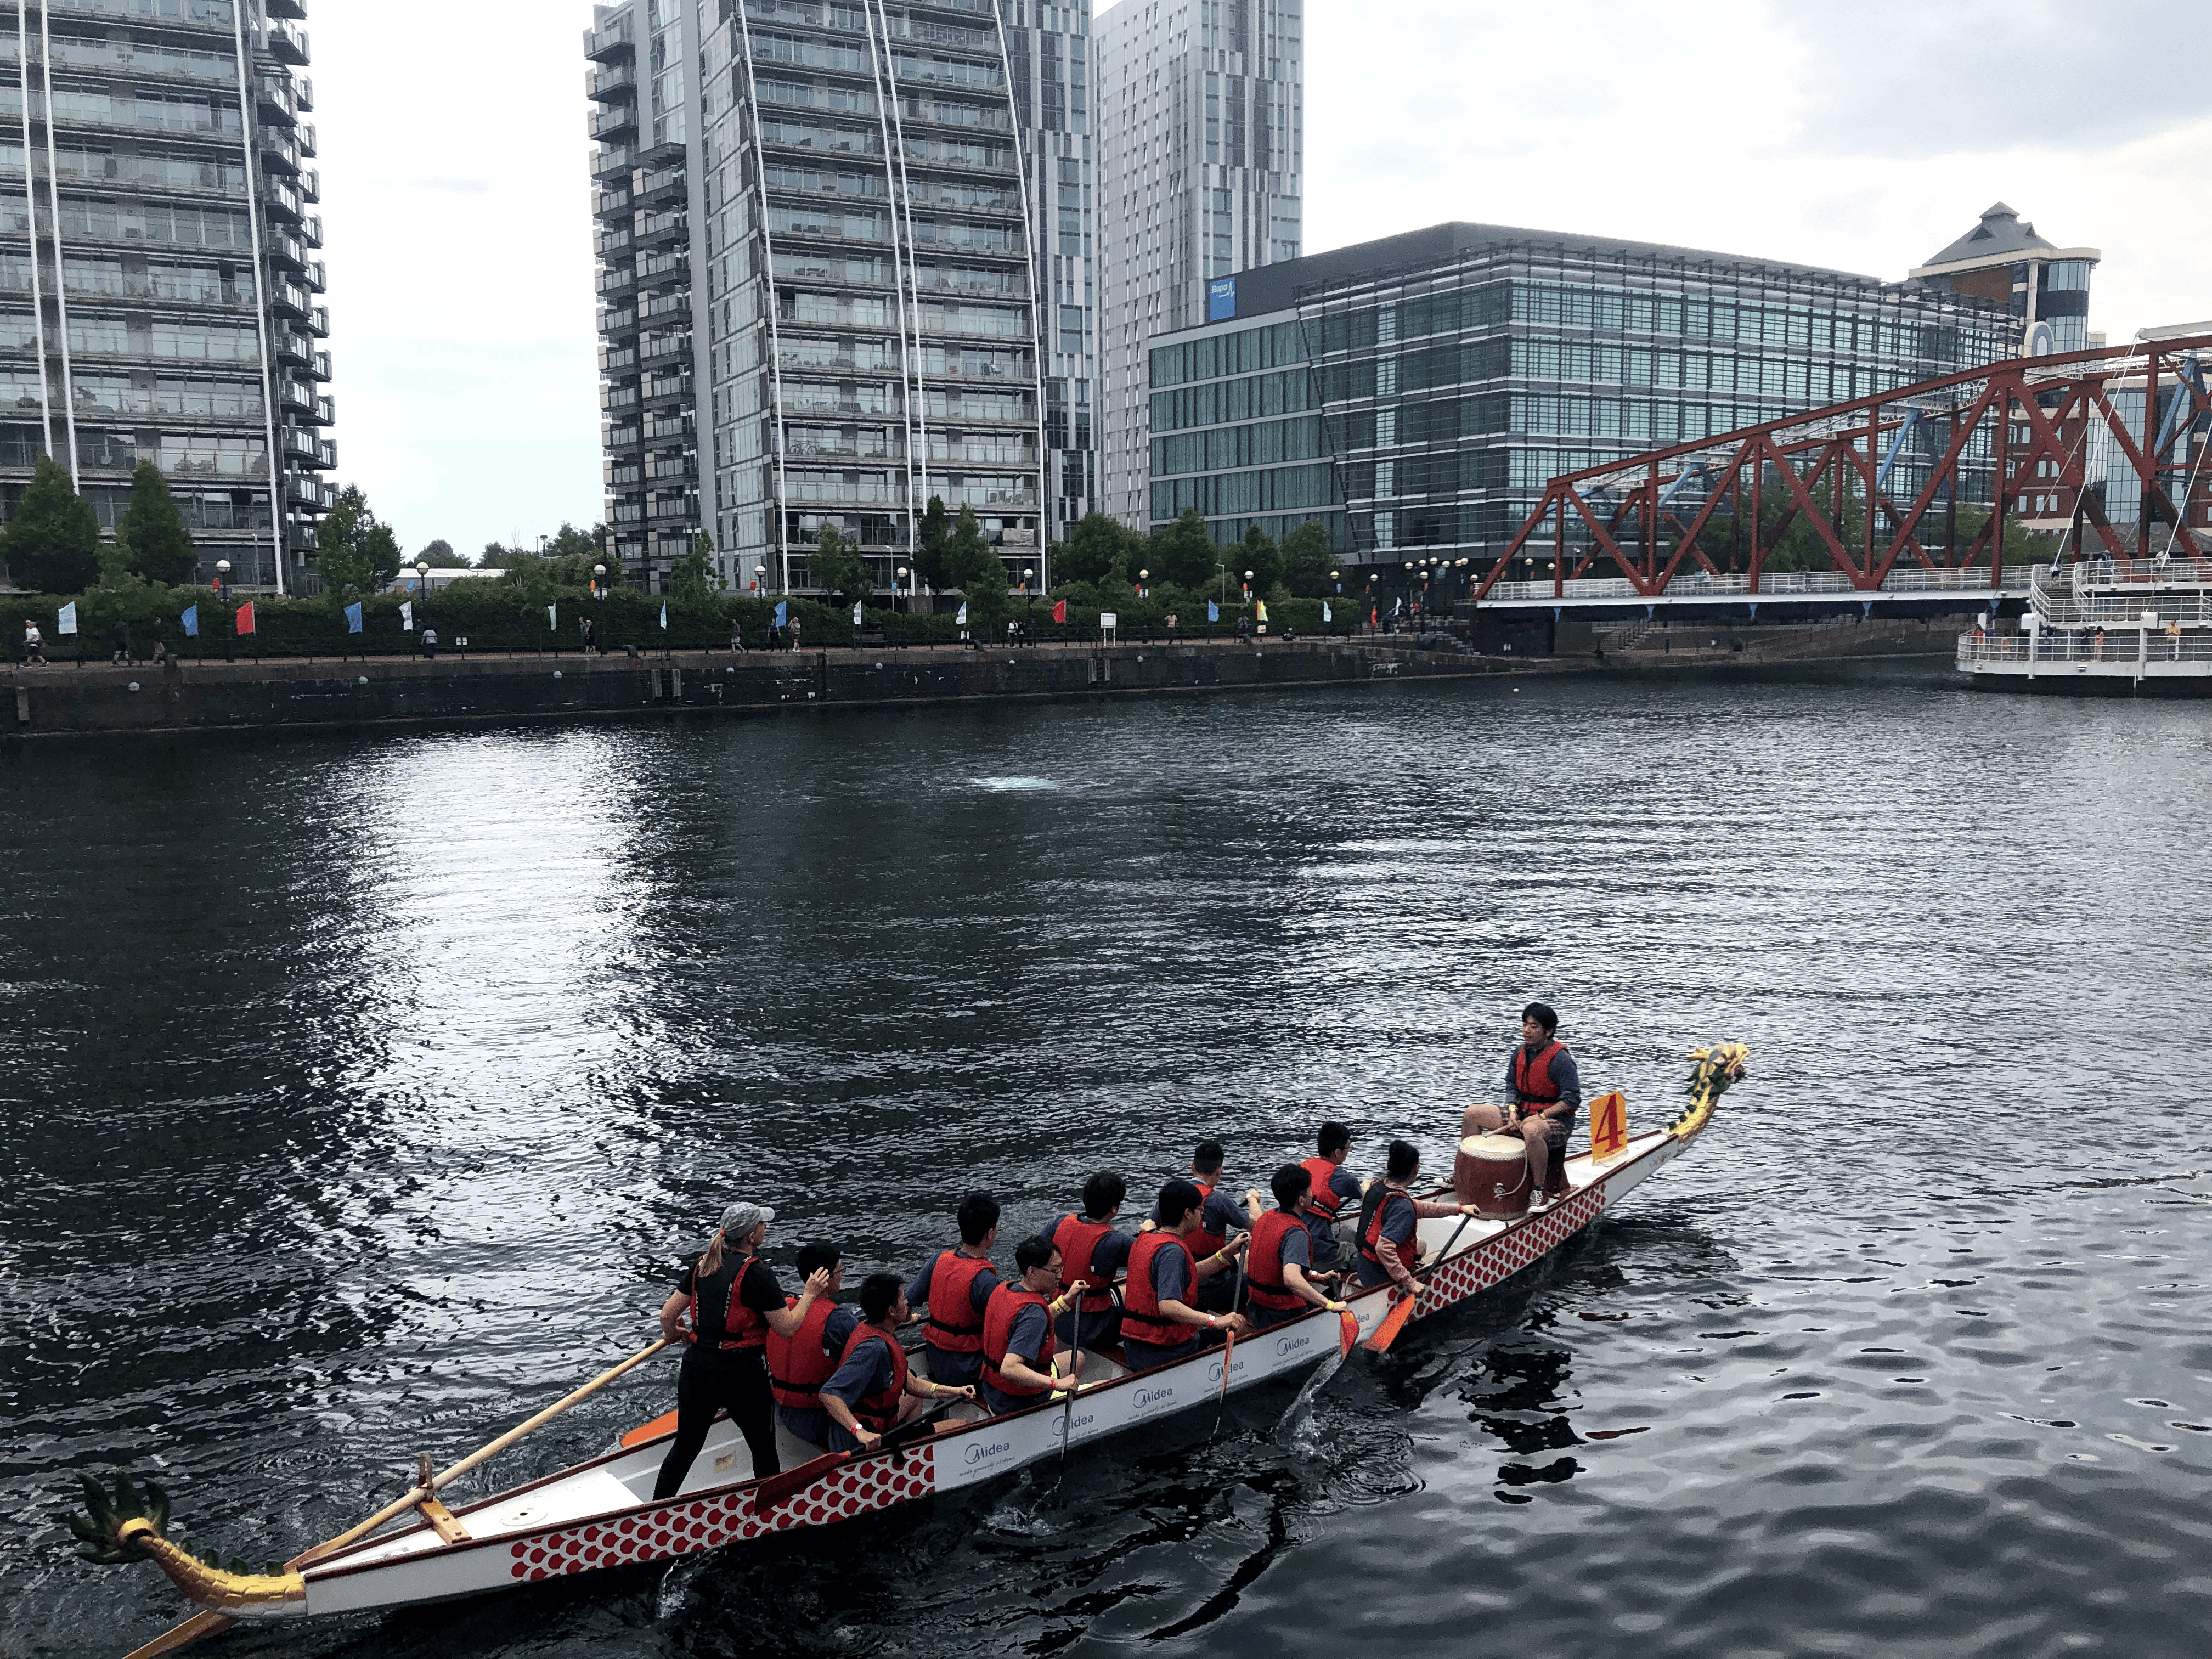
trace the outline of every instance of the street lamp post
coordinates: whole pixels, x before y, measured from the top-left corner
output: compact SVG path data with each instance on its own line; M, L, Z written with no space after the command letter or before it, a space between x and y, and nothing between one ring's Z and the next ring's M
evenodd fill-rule
M593 593L602 607L606 595L606 582L607 568L603 562L595 564L593 571ZM593 619L592 645L592 651L598 652L596 617Z
M234 661L235 617L229 609L228 580L232 568L231 562L226 558L217 560L216 589L226 614L233 625L225 635L225 661Z
M430 568L426 561L419 560L415 568L417 578L417 598L422 612L417 623L422 641L423 655L428 658L431 651L427 603L428 589L427 580Z
M1035 576L1035 568L1025 567L1022 572L1021 590L1024 598L1024 644L1033 643L1033 621L1034 597L1030 589Z
M908 589L911 572L908 567L898 567L896 571L895 582L895 601L903 593L907 602L905 608L908 611L911 611L911 592Z

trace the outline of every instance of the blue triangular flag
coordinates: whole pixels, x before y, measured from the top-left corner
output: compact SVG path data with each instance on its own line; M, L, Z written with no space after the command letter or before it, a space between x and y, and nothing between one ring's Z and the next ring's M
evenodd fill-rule
M775 608L774 619L775 626L781 627L787 625L787 602L779 602Z
M964 599L958 610L955 619L957 626L966 627L968 621L968 606Z
M349 634L360 634L363 632L363 606L362 603L356 602L343 608Z
M1207 618L1210 623L1218 622L1219 618L1219 609L1217 603L1209 601L1207 605Z
M665 631L668 625L666 604L664 600L659 615L659 626Z
M198 606L195 605L185 609L181 614L181 623L186 637L198 637L199 632Z

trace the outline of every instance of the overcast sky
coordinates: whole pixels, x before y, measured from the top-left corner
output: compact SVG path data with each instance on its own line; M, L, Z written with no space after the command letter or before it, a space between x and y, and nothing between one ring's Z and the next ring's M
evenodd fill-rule
M2212 224L2212 124L2195 78L2212 42L2212 9L2196 0L2119 0L2063 7L2041 0L1860 0L1850 6L1755 0L1637 5L1632 0L1551 0L1540 8L1478 0L1307 0L1305 228L1309 252L1453 218L1667 242L1900 278L2002 198L2057 244L2101 247L2089 325L2121 341L2140 326L2212 318L2206 225ZM387 0L313 9L341 481L360 483L410 550L441 536L465 551L598 519L601 500L581 34L592 8L569 0Z

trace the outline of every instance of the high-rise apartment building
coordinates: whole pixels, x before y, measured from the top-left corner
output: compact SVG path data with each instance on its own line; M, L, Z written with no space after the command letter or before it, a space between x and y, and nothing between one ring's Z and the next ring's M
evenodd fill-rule
M0 25L0 361L9 381L0 425L0 505L11 513L42 453L67 466L104 527L112 528L127 502L133 465L147 459L164 471L198 549L203 580L228 559L234 586L283 591L298 587L330 490L319 476L335 466L324 279L311 82L294 72L309 61L299 0L20 0Z
M1098 424L1104 510L1133 528L1146 524L1150 399L1146 344L1155 334L1196 327L1235 313L1234 274L1301 255L1303 0L1121 0L1097 20L1101 317Z
M592 72L610 551L653 588L703 529L726 584L778 592L810 586L805 560L825 522L855 541L884 589L914 561L927 500L973 507L1014 579L1041 568L1048 532L1048 450L1059 489L1082 447L1073 414L1090 380L1081 295L1088 291L1087 40L1079 10L1045 5L1006 21L982 0L628 0L599 8L586 45ZM1050 427L1049 380L1072 416L1064 430Z

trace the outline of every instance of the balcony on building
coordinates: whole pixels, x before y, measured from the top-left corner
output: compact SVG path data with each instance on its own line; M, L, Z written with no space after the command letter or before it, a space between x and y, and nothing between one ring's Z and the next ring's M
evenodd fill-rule
M272 18L266 26L264 45L270 56L289 65L297 66L307 64L310 56L307 33L295 22Z
M311 333L318 338L326 338L331 331L327 307L313 307L308 314L307 325Z
M586 95L592 99L602 100L635 97L637 81L633 61L623 60L604 64L586 73Z
M641 210L636 215L634 234L636 246L641 252L662 252L688 242L688 218L681 210L655 213Z
M256 79L256 106L258 117L265 125L288 127L296 125L298 115L296 92L290 76L264 74Z
M296 174L300 173L300 153L292 134L285 130L264 126L258 131L258 143L264 167L283 173Z
M638 125L635 102L623 102L587 112L586 133L589 137L604 142L617 142L636 132Z
M632 19L626 15L602 30L584 32L584 55L597 61L605 62L635 57Z
M290 222L304 240L304 231L299 228L303 217L304 206L295 182L281 175L270 174L264 178L264 201L274 217ZM309 246L319 246L319 234L318 229L318 239Z
M272 262L288 270L304 276L308 271L309 264L305 247L295 237L280 231L273 231L264 238L265 250Z
M320 202L319 170L312 168L299 169L298 186L302 201L311 204Z
M657 375L645 380L641 388L643 400L648 408L662 408L672 404L688 403L692 395L692 383L689 374Z
M639 169L632 176L632 195L635 204L641 207L663 206L685 200L687 188L687 176L684 167Z
M608 265L600 273L598 283L598 291L603 300L612 301L622 300L636 289L637 275L635 264L626 260L621 263ZM634 310L628 313L631 325L635 326L635 314Z
M637 361L646 364L663 364L689 359L694 343L689 331L653 337L641 342L636 352Z
M607 182L626 182L635 168L637 155L634 147L625 144L604 146L597 154L592 163L592 174L595 179Z
M316 125L311 122L302 121L295 127L300 154L303 158L313 159L318 155L318 140Z

